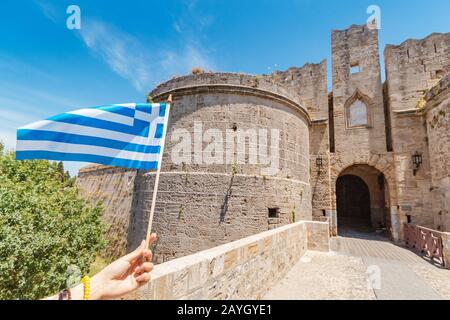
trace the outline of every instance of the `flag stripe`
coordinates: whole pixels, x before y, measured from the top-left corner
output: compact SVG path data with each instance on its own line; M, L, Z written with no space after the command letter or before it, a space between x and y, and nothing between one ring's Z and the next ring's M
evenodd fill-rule
M71 153L94 154L109 157L115 157L132 160L145 161L157 161L159 157L159 154L145 153L139 153L128 151L88 145L79 145L61 142L49 141L35 141L19 140L17 143L17 151L50 151Z
M84 126L97 128L120 132L144 137L148 137L148 122L136 119L134 121L134 126L130 126L115 122L92 118L73 114L64 113L47 119L48 120L58 122L73 124L76 124Z
M130 106L118 105L106 105L108 106L104 106L89 108L92 109L102 110L104 111L121 115L133 118L135 114L135 110L134 108Z
M76 134L39 130L19 129L17 132L17 140L42 141L51 141L60 142L83 145L99 146L114 149L143 153L150 153L155 154L160 152L161 147L157 145L146 145L130 143L116 140Z
M41 129L42 130L58 132L62 132L76 134L80 134L99 137L108 139L109 138L116 140L125 142L129 142L139 144L148 144L148 138L146 137L135 136L130 134L123 133L96 128L83 126L75 124L69 124L60 122L56 122L48 120L43 120L22 127L18 130L24 129L37 130Z
M165 104L161 104L159 108L159 117L165 117L166 110L166 106Z
M158 161L140 161L110 157L95 155L91 154L73 153L66 153L47 151L16 151L16 160L39 159L43 159L59 161L73 161L93 163L103 164L105 165L123 167L146 170L156 170L158 167Z
M154 138L161 139L163 135L164 125L165 124L158 123L156 127L156 131L154 137Z
M143 104L137 103L135 108L137 109L135 110L142 112L150 114L152 114L154 108L160 108L162 104L153 104L151 108L149 104Z
M133 115L131 117L106 110L96 109L89 109L84 109L76 110L65 113L67 114L80 116L87 117L95 119L109 121L126 125L133 126L134 122L134 110L127 109L133 111ZM122 110L126 110L123 107Z

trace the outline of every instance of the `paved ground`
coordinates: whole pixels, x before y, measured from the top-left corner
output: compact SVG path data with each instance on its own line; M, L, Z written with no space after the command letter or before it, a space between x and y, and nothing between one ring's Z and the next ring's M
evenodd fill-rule
M369 299L390 300L394 299L407 300L429 300L450 299L450 270L443 269L435 266L405 248L395 245L377 234L357 233L348 232L343 236L332 239L332 252L328 253L308 252L293 268L264 298L269 299L297 299L301 300L316 299Z

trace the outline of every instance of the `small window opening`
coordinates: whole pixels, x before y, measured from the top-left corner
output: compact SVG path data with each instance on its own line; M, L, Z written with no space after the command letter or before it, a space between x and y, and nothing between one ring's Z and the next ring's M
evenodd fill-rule
M350 70L350 72L353 76L353 74L357 74L361 72L361 69L359 63L355 63L357 64L352 64Z
M269 208L268 211L268 217L271 218L278 218L279 216L279 209L277 208Z
M407 223L410 224L412 223L412 216L410 215L406 215L407 219Z

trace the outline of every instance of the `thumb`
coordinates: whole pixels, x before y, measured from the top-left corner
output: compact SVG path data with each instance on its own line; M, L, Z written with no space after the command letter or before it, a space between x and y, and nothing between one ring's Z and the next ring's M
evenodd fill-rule
M144 249L145 249L145 240L143 240L140 245L140 246L130 253L125 256L124 257L125 260L130 262L140 257L142 257Z

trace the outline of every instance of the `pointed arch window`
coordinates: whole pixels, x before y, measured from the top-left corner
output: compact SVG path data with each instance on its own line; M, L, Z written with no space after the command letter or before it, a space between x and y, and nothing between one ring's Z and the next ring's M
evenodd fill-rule
M369 124L368 121L368 109L366 103L359 99L357 99L349 106L348 115L348 126L351 127L355 127L366 126Z
M370 115L370 99L364 95L357 91L347 102L345 106L346 112L346 119L347 128L353 128L370 127L371 116Z

